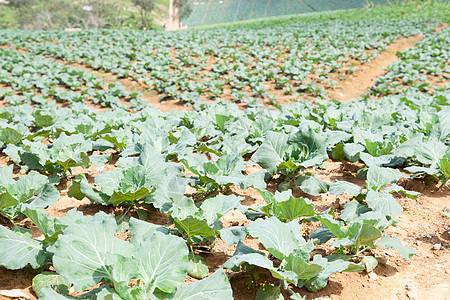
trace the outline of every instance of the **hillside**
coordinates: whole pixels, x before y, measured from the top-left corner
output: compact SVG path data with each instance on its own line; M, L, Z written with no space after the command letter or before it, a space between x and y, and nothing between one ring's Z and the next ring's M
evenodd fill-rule
M104 28L115 29L140 29L142 25L139 9L131 0L121 0L117 1L109 0L83 0L79 1L61 0L50 0L52 1L38 0L34 1L28 0L23 0L20 5L6 1L0 2L0 29L17 28L31 30L61 30L67 28L98 29ZM169 4L170 0L155 0L155 8L151 13L149 19L154 25L152 29L162 29L163 25L168 22L169 14Z
M188 18L181 20L183 24L194 27L205 25L234 22L239 21L253 19L286 15L300 14L325 11L351 9L386 4L390 2L387 0L375 0L371 1L363 0L347 0L343 1L327 0L278 0L276 1L268 0L192 0L190 1L193 8L193 12Z
M156 0L155 10L152 13L153 21L156 25L163 26L167 21L169 14L169 4L170 0ZM113 0L104 0L112 5L123 7L125 11L131 12L138 15L139 10L134 4L131 0L121 0L117 1Z

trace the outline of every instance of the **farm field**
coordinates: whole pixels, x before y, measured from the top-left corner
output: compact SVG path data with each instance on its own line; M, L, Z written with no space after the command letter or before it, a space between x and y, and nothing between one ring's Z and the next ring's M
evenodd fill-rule
M450 30L444 20L426 15L420 18L371 19L355 20L342 18L249 29L234 28L175 32L101 31L72 32L0 30L0 262L0 299L318 299L448 299L450 279Z

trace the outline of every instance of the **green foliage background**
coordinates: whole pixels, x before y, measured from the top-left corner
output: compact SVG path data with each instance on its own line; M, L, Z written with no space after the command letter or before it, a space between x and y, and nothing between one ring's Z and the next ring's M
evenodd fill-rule
M0 28L17 28L35 30L60 30L66 28L96 29L100 28L123 29L136 29L140 28L142 24L139 13L139 9L135 6L131 0L112 1L110 0L94 0L84 1L80 3L66 0L33 0L17 1L11 0L9 5L0 4ZM156 8L154 11L160 15L166 15L169 5L169 1L165 0L154 0ZM151 25L148 29L162 30L162 26L157 25L153 23L151 14L148 21ZM92 11L83 10L83 6L90 6L94 8Z
M245 28L252 29L267 28L275 26L283 26L295 24L302 22L315 22L337 20L351 20L355 21L371 19L375 20L398 19L436 18L448 23L450 22L450 2L446 1L404 1L393 1L388 5L372 6L370 5L365 8L359 9L353 9L337 11L332 11L295 15L279 16L267 18L247 20L237 22L221 24L200 26L194 29L222 29Z

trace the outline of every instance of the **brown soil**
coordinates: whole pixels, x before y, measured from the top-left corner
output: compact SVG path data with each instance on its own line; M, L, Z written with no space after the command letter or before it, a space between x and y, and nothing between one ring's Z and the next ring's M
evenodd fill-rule
M417 35L408 37L402 37L389 45L386 50L382 52L373 60L367 63L359 65L355 72L350 76L338 82L338 84L332 89L327 89L327 94L332 98L341 101L349 101L347 100L358 98L367 92L369 88L375 84L376 78L386 73L386 69L394 60L398 59L397 52L403 51L414 46L424 38L422 34ZM437 32L449 26L446 22L434 29L434 31Z
M422 192L421 196L413 200L396 194L397 199L404 209L399 225L388 229L387 233L394 237L399 237L405 245L416 249L418 253L409 261L405 260L394 250L377 249L373 253L383 261L371 274L364 273L344 273L332 275L326 288L316 293L310 293L304 288L295 290L309 299L320 297L328 297L332 299L446 299L450 282L450 220L445 218L440 212L450 210L450 191L433 183L417 179L411 180L407 179L399 183L407 189ZM277 281L265 271L258 268L248 273L242 272L233 274L228 272L236 300L254 299L258 288L264 283L273 283ZM126 211L125 207L109 207L93 204L86 200L79 201L67 196L68 183L59 185L61 200L47 210L50 215L59 218L66 214L68 210L75 208L87 215L92 215L102 210L107 213L122 214ZM326 170L314 170L319 178L330 181L345 180L361 185L365 183L354 175L361 164L329 161ZM19 289L34 297L31 286L34 274L29 270L11 271L0 267L0 289ZM218 238L211 251L200 249L196 252L205 259L211 273L218 269L233 253L236 247L227 245ZM310 197L314 202L316 211L320 212L332 206L338 210L350 199L348 195L337 196L325 194L316 197ZM233 194L244 197L242 204L251 206L266 204L258 192L253 189L243 190L237 187L232 187ZM233 211L221 218L224 227L248 225L249 221L244 215L237 211ZM168 224L168 216L152 208L148 213L147 221L159 224ZM85 173L90 181L102 171L93 167L87 169L77 168L73 173ZM256 239L246 238L245 244L269 254ZM317 228L317 224L302 224L301 230L307 235ZM19 222L20 225L31 227L35 233L34 237L39 237L39 231L26 219ZM3 155L0 160L0 166L12 163ZM251 166L246 173L251 173L259 170L260 166ZM198 280L188 276L184 283L194 282ZM268 190L275 190L276 180L269 185ZM137 218L136 211L132 210L128 214ZM331 248L324 247L323 251L330 254ZM256 275L260 279L257 281L252 280Z
M114 74L100 70L96 70L86 64L72 63L62 60L58 60L58 62L71 66L75 68L83 69L91 72L93 75L102 79L107 83L115 82L119 82L129 91L134 92L138 92L142 93L147 103L152 105L164 111L177 110L188 109L189 107L184 105L182 102L178 101L161 102L160 97L155 91L148 90L149 86L129 78L119 78Z
M187 110L192 109L191 107L186 105L180 100L171 100L162 102L160 96L154 91L148 90L149 86L129 78L120 78L114 74L100 70L96 70L89 65L77 63L73 63L59 59L57 59L49 55L42 55L45 57L62 64L71 66L72 68L85 70L91 72L95 76L104 80L108 84L114 82L119 82L129 91L138 93L142 93L143 97L146 101L147 104L150 104L158 108L163 111L178 110ZM88 105L102 111L106 110L106 108L96 104L92 103L92 101L85 101ZM18 48L20 49L16 49L19 53L28 53L27 49ZM15 49L14 47L5 45L0 45L2 47L9 49ZM4 106L3 101L0 101L0 107ZM126 102L122 102L122 104L127 104Z
M421 192L422 196L413 200L396 195L397 199L404 209L404 213L400 217L399 226L390 228L386 232L393 237L399 237L405 245L416 249L417 253L410 261L404 260L394 249L378 249L372 252L381 260L386 262L381 264L370 274L364 273L341 273L332 275L326 288L316 293L311 293L303 288L294 290L311 299L322 297L333 299L448 299L450 279L450 220L445 218L440 212L450 210L450 193L448 189L437 189L436 185L417 180L406 180L399 183L406 188ZM354 172L344 171L350 167L354 169L354 165L349 163L329 162L327 170L317 170L318 177L325 180L346 180L361 185L362 181L356 178ZM254 299L259 285L254 288L248 289L252 277L244 273L239 273L232 276L231 281L235 295L235 299ZM349 197L344 196L334 196L327 194L312 198L318 212L333 206L337 209L347 202ZM261 270L256 270L265 282L272 283L276 281ZM254 200L258 205L258 199L263 202L257 194L253 194ZM309 232L310 228L301 228L305 232Z
M443 23L443 24L439 26L437 28L436 27L434 31L437 32L449 26L447 23Z
M156 92L148 90L149 86L147 86L132 79L128 78L120 78L114 74L100 70L96 70L88 65L76 63L72 63L58 59L57 61L63 64L70 65L71 67L86 70L91 72L95 76L102 79L107 83L116 82L120 82L128 91L135 92L140 92L143 96L148 104L151 104L156 107L164 111L176 110L189 109L189 107L184 105L181 101L174 101L166 102L162 103L159 96Z
M386 50L382 52L374 59L370 62L363 64L357 68L355 72L350 76L337 84L335 88L327 91L327 92L331 98L341 101L347 101L350 99L354 99L359 97L366 92L369 88L375 84L374 80L385 73L387 68L397 57L396 52L401 51L414 46L424 37L420 34L406 38L404 37L400 38L396 41L388 46Z
M8 87L6 85L2 84L0 84L0 90L5 91L3 90L7 90ZM0 100L0 107L5 107L5 103L8 102L4 100Z

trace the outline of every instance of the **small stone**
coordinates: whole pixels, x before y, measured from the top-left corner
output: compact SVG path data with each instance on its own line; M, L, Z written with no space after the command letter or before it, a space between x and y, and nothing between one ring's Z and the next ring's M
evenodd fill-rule
M419 246L423 243L420 241L416 241L415 245L416 244L418 246Z
M234 226L239 226L239 222L238 221L234 221L234 223L233 221L231 225Z
M410 283L406 284L405 289L408 291L410 291L418 285L418 283L416 282L408 282Z
M388 260L388 258L383 256L375 256L375 257L380 264L387 264Z
M430 239L434 237L435 235L435 233L430 233L428 234L427 234L424 236Z
M438 244L434 244L432 248L432 250L440 250L441 248L441 244L437 243Z
M369 280L374 281L375 281L379 278L378 277L374 272L372 272L368 274Z

